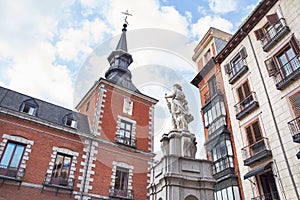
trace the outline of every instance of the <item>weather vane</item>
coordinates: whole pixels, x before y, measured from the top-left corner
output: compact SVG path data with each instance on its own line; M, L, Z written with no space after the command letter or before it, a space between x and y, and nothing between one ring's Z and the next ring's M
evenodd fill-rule
M124 19L126 24L129 25L128 20L127 22L127 17L130 16L131 16L133 15L129 13L127 9L126 12L123 12L121 13L125 15L125 19Z

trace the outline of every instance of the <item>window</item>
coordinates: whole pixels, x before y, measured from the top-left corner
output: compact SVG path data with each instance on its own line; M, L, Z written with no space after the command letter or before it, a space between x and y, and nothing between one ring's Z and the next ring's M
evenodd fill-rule
M242 199L240 197L239 189L238 186L229 186L229 187L221 189L222 190L217 190L215 193L215 200L238 200Z
M33 116L36 115L37 109L38 109L38 105L34 99L31 99L24 101L21 106L20 109L21 112L26 113Z
M279 89L281 89L280 86L283 82L287 82L294 76L299 74L300 69L300 65L299 58L300 48L298 44L298 42L294 36L291 37L291 38L283 48L276 54L265 61L265 63L268 73L270 77L273 76L277 87Z
M246 81L237 88L237 92L238 96L240 109L239 109L240 111L244 109L248 106L249 106L249 104L253 102L254 99L253 98L249 85L248 81Z
M0 174L8 176L16 177L19 169L19 166L21 162L24 151L26 146L25 145L12 142L8 142L0 162Z
M69 173L71 165L72 157L67 155L61 154L57 154L55 161L54 166L52 173L52 177L51 182L52 184L63 185L68 185L68 181Z
M69 126L73 128L77 128L77 121L71 118L67 118L66 121L65 125Z
M115 161L113 162L112 175L112 180L110 184L111 185L110 192L110 196L113 197L122 197L128 199L134 199L133 194L132 188L133 174L133 166L129 165L125 163L120 163Z
M216 77L214 76L212 76L208 81L209 90L210 98L212 98L217 92L217 86Z
M129 145L131 145L131 138L132 124L123 120L122 119L120 126L119 135L120 139L119 142Z
M116 142L127 145L133 147L137 146L136 145L135 138L135 131L136 123L135 121L125 117L118 116L118 121L116 137Z
M247 52L245 47L243 47L235 57L228 63L224 65L225 69L225 71L229 76L229 82L230 84L234 82L239 77L237 76L248 69L248 68L243 67L246 66L246 62Z
M115 180L115 193L116 193L121 196L127 196L127 192L128 180L129 173L128 169L117 168Z
M256 154L261 152L261 151L265 150L265 143L262 136L261 129L259 125L259 121L256 121L250 124L250 125L245 127L246 134L250 150L250 156L252 156Z
M289 97L289 100L291 105L294 118L292 121L288 122L289 127L293 137L293 141L295 142L299 142L300 144L300 91L296 92L296 93Z
M279 14L275 13L268 15L266 15L267 22L263 27L256 30L254 32L256 39L261 41L263 48L263 50L267 52L268 51L279 41L288 33L289 29L284 18L283 18L281 13L277 12Z
M222 140L222 141L218 143L214 146L212 150L213 165L213 170L214 174L218 173L228 168L234 168L233 159L233 154L231 142L230 140Z
M225 106L223 101L222 100L218 100L215 104L212 105L209 109L204 111L204 124L206 128L207 128L212 125L213 122L219 119L220 118L219 124L218 128L219 127L223 125L226 125L226 121L225 117L226 115ZM222 117L225 119L220 119Z

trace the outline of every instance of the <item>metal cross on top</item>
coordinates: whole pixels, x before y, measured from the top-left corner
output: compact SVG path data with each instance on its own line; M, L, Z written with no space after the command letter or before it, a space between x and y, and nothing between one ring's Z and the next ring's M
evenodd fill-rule
M121 13L125 15L125 19L124 19L126 24L129 25L128 20L127 22L127 17L130 16L131 16L133 15L129 13L127 9L126 12L123 12Z

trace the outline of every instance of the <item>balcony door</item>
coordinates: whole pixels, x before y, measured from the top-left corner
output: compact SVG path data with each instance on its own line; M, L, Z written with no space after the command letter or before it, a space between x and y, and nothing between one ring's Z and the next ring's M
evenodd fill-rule
M260 181L264 199L267 200L280 199L278 193L275 181L274 176L272 172L273 171L269 171L269 172L263 174L259 176Z
M259 125L259 121L258 121L253 122L253 123L246 127L246 132L249 145L250 155L252 156L256 154L257 154L265 149L265 145L264 141L262 137L261 130Z
M296 69L300 68L300 65L298 60L296 59L296 55L294 51L291 47L288 47L287 49L282 52L282 53L277 56L279 57L277 57L280 64L281 67L282 65L282 70L285 77L286 77L293 73Z
M238 87L237 91L238 95L241 108L241 110L242 110L248 106L249 106L249 105L253 100L253 96L252 98L251 92L248 81L244 82L240 87Z

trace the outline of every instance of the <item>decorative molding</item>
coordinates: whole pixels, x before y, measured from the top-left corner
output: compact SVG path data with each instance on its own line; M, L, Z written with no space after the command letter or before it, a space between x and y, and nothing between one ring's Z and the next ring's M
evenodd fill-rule
M101 124L102 124L101 118L102 120L104 109L103 111L104 105L107 89L106 91L105 86L104 84L100 84L99 89L97 101L96 106L96 111L94 117L94 126L92 128L92 132L95 136L96 135L100 136L101 131L100 133L101 126L98 125Z

